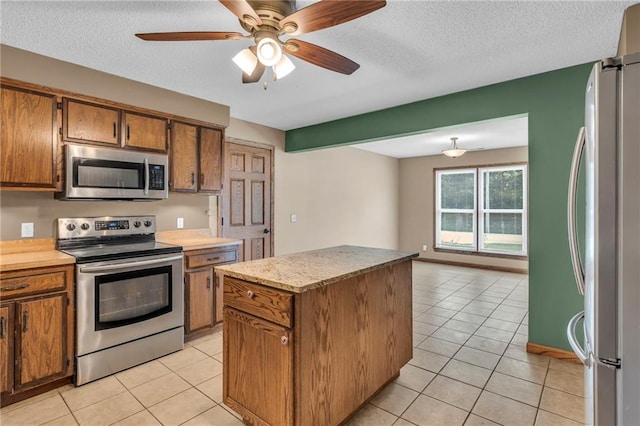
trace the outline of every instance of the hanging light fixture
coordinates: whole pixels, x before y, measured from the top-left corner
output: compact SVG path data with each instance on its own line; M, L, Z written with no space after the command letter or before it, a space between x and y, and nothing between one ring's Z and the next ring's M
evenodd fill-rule
M457 146L457 142L458 138L456 137L452 137L451 139L450 137L451 143L451 144L448 149L443 150L442 153L446 156L452 158L456 158L461 156L467 151L463 149L461 149Z
M291 73L295 68L293 62L282 52L282 48L279 41L267 35L261 39L255 47L244 49L233 57L233 61L245 74L250 75L255 71L259 63L264 66L272 66L274 80L280 79Z

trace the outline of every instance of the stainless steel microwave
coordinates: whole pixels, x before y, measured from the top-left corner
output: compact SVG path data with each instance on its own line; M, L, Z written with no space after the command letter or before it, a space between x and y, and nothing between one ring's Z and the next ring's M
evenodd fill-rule
M64 157L65 163L65 183L63 193L57 194L56 198L64 200L101 200L105 199L120 200L155 200L168 198L168 155L123 150L71 144L66 144Z

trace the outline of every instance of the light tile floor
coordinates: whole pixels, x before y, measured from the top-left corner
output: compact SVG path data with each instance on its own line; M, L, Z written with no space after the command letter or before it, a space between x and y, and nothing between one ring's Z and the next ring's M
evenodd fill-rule
M527 337L528 277L523 275L414 262L413 273L414 357L402 370L399 378L389 385L350 420L350 425L533 425L578 425L583 423L583 371L580 365L530 354L525 351ZM53 425L242 425L237 415L222 403L222 334L218 331L186 345L184 350L95 382L76 388L70 385L0 409L0 422L3 426L48 424Z

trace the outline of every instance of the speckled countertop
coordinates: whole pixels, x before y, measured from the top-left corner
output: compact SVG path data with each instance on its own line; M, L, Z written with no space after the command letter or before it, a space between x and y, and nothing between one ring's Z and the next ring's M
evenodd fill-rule
M413 253L383 249L353 246L339 246L323 249L280 256L216 267L216 271L220 271L229 276L260 284L293 292L299 293L393 264L402 262L418 256L418 253Z

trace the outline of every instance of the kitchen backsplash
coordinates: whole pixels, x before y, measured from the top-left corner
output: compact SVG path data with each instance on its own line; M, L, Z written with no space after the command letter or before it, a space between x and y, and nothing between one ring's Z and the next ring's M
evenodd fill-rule
M184 229L205 228L211 228L214 235L216 231L215 226L217 222L217 197L202 195L170 193L168 200L136 202L124 201L60 201L54 199L53 193L37 192L14 192L2 191L0 195L0 240L14 240L21 239L21 223L33 223L35 229L34 238L55 238L54 221L60 217L79 217L133 215L155 215L157 219L157 231L164 231L176 229L177 218L184 218Z

